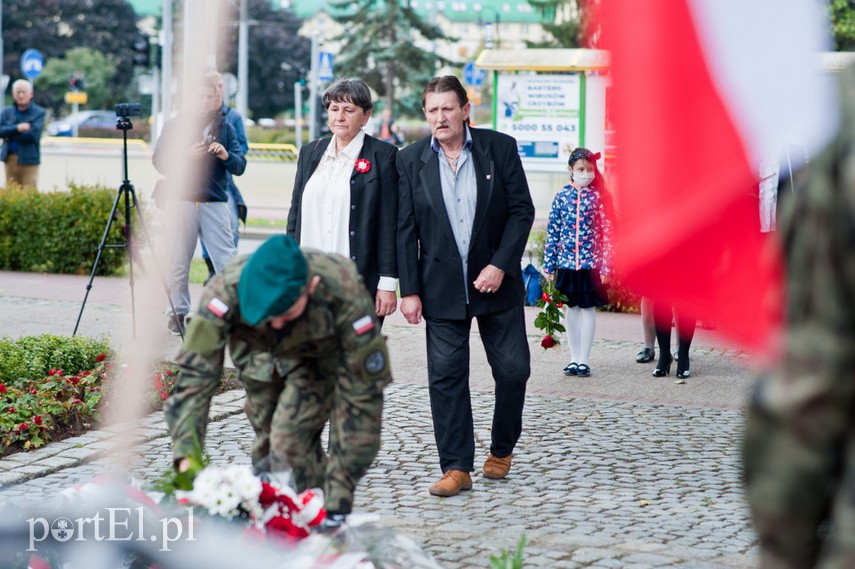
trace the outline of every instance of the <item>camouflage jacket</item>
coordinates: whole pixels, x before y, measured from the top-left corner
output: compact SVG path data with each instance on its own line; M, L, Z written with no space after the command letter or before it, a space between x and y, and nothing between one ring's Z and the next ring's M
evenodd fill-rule
M177 358L180 368L174 392L165 404L164 409L177 457L193 455L194 435L203 446L211 399L216 391L222 372L226 344L242 379L269 383L275 374L283 378L304 359L339 358L345 371L355 377L370 381L390 377L388 355L374 306L353 264L344 257L303 249L309 269L309 278L317 274L322 279L310 297L304 314L282 330L274 330L265 322L253 327L242 321L236 287L248 256L237 256L205 288L199 302L198 313L190 322L184 344Z
M747 427L744 454L748 498L761 544L761 567L768 568L823 567L855 567L855 487L852 476L855 471L855 331L855 67L840 72L843 110L838 136L795 177L795 194L786 196L780 226L786 252L788 297L785 357L778 368L758 383Z

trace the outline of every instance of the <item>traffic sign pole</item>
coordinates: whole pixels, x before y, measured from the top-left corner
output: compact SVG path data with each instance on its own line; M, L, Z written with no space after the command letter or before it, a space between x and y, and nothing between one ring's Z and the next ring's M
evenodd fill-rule
M319 32L314 32L312 36L311 51L311 64L309 80L310 93L309 110L309 140L315 140L317 137L317 107L318 85Z

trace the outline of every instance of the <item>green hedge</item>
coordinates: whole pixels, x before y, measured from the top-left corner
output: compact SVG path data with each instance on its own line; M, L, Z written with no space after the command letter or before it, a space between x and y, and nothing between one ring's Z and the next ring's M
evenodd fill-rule
M35 188L24 188L13 184L5 189L0 189L0 269L5 270L75 274L90 274L117 191L100 187L79 187L71 184L69 192L40 193ZM98 275L112 275L123 266L125 259L124 249L104 249L98 269ZM116 219L112 226L108 244L121 243L121 234L123 206L121 203Z
M51 369L60 369L67 375L72 375L94 368L98 360L104 360L102 354L109 354L108 341L81 337L69 337L49 335L23 337L16 339L0 338L0 383L13 384L23 379L36 379L45 377Z

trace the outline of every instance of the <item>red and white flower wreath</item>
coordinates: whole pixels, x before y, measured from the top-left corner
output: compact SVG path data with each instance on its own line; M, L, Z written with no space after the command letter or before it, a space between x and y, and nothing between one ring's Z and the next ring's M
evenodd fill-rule
M355 165L355 169L360 173L365 173L369 172L371 168L371 164L366 158L361 158L356 161Z

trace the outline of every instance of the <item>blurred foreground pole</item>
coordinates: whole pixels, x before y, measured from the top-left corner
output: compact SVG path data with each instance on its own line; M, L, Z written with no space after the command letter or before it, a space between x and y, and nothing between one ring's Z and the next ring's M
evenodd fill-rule
M163 0L162 9L162 27L159 40L161 55L161 114L156 119L154 126L156 134L159 135L164 123L168 120L172 112L173 63L174 26L173 19L173 0ZM152 145L157 138L152 136Z
M238 111L242 117L247 118L248 98L248 0L240 0L239 15L238 54L238 88L236 106Z

